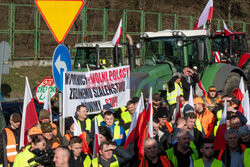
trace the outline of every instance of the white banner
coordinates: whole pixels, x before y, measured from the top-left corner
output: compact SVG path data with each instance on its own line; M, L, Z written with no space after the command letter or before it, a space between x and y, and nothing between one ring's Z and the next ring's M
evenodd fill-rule
M74 116L76 111L76 107L81 104L85 105L88 109L88 114L92 114L99 113L102 109L104 104L108 103L112 105L112 108L116 108L126 106L127 101L130 99L130 71L129 66L123 66L119 67L105 69L86 72L78 72L68 71L64 73L63 80L63 117Z

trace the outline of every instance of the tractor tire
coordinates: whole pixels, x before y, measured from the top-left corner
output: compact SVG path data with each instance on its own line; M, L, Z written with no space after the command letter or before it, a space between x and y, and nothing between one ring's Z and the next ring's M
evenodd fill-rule
M242 69L248 80L247 83L248 89L249 91L250 85L250 61L248 61L246 66Z
M233 89L238 88L239 88L239 85L241 77L239 73L235 72L231 72L228 76L225 83L223 91L223 94L226 95L226 94L231 95L233 94Z

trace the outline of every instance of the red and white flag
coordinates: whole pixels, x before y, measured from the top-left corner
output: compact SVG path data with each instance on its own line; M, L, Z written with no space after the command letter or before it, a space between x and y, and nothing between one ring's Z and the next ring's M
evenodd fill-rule
M194 108L193 96L193 92L192 85L190 87L190 91L189 95L188 104Z
M225 36L229 36L233 34L228 28L224 21L223 22L224 30Z
M98 122L96 116L95 119L95 134L94 139L93 154L93 160L96 156L97 157L98 152L99 154L100 139L99 135Z
M219 51L216 51L214 52L215 60L216 63L221 63L220 56L220 52Z
M112 41L112 45L114 45L115 46L116 44L117 46L120 41L120 39L122 35L122 19L121 19L118 27L114 37Z
M224 108L220 122L218 129L216 133L216 135L214 141L214 150L220 150L225 149L226 146L225 141L224 135L227 129L226 124L227 108L227 101L225 100L224 104Z
M176 123L177 119L181 117L181 111L180 110L182 106L181 107L181 103L180 96L177 96L176 110L174 112L172 118Z
M241 77L241 78L238 91L236 97L238 100L242 101L244 97L245 92L244 83L243 77ZM243 115L244 113L244 112L243 108L242 103L241 103L238 108L238 111L242 113Z
M142 126L142 124L144 123L145 115L144 101L142 93L137 106L133 117L132 120L127 137L124 147L125 150L127 146L127 145L132 142L136 140L142 132L143 131Z
M24 101L23 105L22 120L21 129L20 138L20 142L19 147L20 149L23 147L28 145L28 130L32 127L37 123L38 123L38 118L36 110L35 105L30 88L29 82L27 76L26 78L25 88Z
M198 85L199 87L202 91L204 96L205 96L207 92L206 91L200 79L199 80Z
M148 100L149 100L148 103L145 114L145 118L141 128L144 129L141 131L143 132L139 134L138 145L138 159L142 159L144 157L144 153L143 144L144 140L148 137L152 137L153 139L153 117L152 98L152 86L150 89L150 92Z
M193 29L194 30L195 30L202 26L208 22L210 22L212 18L213 14L213 0L209 0L206 6L198 20L195 25Z
M242 101L241 100L241 105L243 109L244 113L243 111L245 117L247 118L247 125L249 129L250 127L250 112L249 99L249 95L248 90L247 90L244 95L244 97Z

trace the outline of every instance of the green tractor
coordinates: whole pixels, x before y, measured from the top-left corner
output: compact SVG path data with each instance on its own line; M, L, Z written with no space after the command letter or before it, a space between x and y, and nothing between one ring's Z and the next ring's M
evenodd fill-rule
M134 53L134 47L132 39L129 35L128 38L128 63L131 69L130 87L131 91L131 97L135 96L139 97L141 92L148 92L149 87L153 87L153 92L158 92L165 89L164 85L170 80L174 72L181 72L184 66L196 67L198 72L201 76L201 80L206 90L212 85L216 86L219 91L223 91L225 93L232 91L232 89L238 87L239 81L234 79L236 75L239 79L241 75L246 79L245 75L240 68L228 64L220 63L213 63L209 44L210 44L206 30L164 30L166 31L154 32L148 32L142 33L140 37L141 39L140 43L136 43L141 45L141 53L140 62L136 61ZM82 43L80 44L76 44L76 53L73 66L74 70L86 71L92 69L92 70L100 68L100 60L105 58L107 63L106 68L112 66L112 67L124 64L125 60L122 60L120 52L121 46L117 47L102 47L101 43ZM106 56L108 55L114 55L112 56Z
M246 33L244 32L233 32L232 34L228 35L225 34L224 31L217 31L211 36L212 42L212 55L218 54L221 58L221 62L234 65L240 67L243 71L248 79L250 78L250 54L248 50L248 46L246 38ZM250 86L250 82L248 80L248 86Z

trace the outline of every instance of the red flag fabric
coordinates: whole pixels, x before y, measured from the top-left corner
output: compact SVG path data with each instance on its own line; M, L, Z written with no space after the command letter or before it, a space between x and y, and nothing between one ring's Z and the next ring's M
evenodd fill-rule
M206 91L200 79L199 80L198 85L199 87L202 91L204 96L205 96L207 92Z
M38 123L38 118L36 110L35 105L30 88L28 78L26 77L25 89L24 100L23 106L22 119L21 129L20 138L20 143L19 147L20 149L23 147L28 145L28 130L32 127L37 123Z
M225 36L229 36L233 34L228 28L224 21L223 22L224 30Z
M121 19L118 27L115 35L112 41L112 45L115 45L113 46L118 45L119 42L122 35L122 19Z
M140 98L134 114L130 127L129 132L127 136L128 136L125 143L124 147L126 150L127 145L132 142L136 140L139 136L141 133L143 129L142 130L142 125L144 122L145 116L144 101L143 96L142 94Z
M214 150L220 150L225 149L226 146L225 141L224 135L226 131L227 127L226 126L226 122L227 106L227 101L225 101L224 104L224 108L220 122L216 135L214 141Z
M93 152L93 160L96 156L97 157L98 152L99 154L100 139L99 135L98 122L96 116L95 119L95 132L94 141L93 145L94 143Z
M195 30L204 25L208 22L210 22L212 18L213 14L213 0L209 0L206 6L198 20L195 25L193 29L194 30Z
M244 97L245 92L244 83L243 77L241 77L241 78L238 91L236 97L238 100L242 101ZM240 104L238 108L238 111L242 113L243 115L244 113L244 112L242 104Z
M244 112L243 112L245 117L247 118L247 125L249 129L250 127L250 112L249 99L249 95L248 90L247 90L244 95L244 97L241 103L242 107Z

